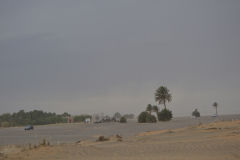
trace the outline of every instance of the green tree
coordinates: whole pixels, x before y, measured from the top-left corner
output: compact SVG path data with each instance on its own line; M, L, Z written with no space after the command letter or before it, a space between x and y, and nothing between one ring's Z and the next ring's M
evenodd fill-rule
M158 114L158 120L161 121L168 121L172 119L172 111L171 111L167 109L162 109Z
M157 121L156 117L153 115L147 114L146 118L146 122L149 123L156 123Z
M155 95L155 101L159 103L159 104L163 104L165 109L166 109L166 102L171 102L172 98L172 95L170 94L168 89L166 88L168 87L161 86L156 90Z
M37 110L26 112L23 110L21 110L16 113L10 114L8 113L0 115L0 123L4 125L0 125L2 126L21 126L30 124L35 125L50 124L59 123L63 123L67 122L67 118L62 115L58 115L55 113L45 112Z
M153 112L155 112L157 115L159 111L158 106L154 105L152 108Z
M153 109L153 106L150 104L148 104L146 110L148 113L149 111L150 115Z
M138 117L138 122L141 123L146 123L146 118L148 113L149 114L148 112L141 112Z
M156 117L155 116L150 114L149 112L145 111L146 112L141 112L138 117L138 122L141 123L155 123L156 121Z
M217 112L218 104L217 102L214 102L212 106L216 109L216 117L218 114L218 110Z
M65 112L61 115L64 117L70 117L71 115L67 112Z

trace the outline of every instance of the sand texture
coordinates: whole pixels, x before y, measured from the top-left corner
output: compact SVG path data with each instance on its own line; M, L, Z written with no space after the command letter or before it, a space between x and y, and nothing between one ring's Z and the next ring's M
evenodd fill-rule
M136 136L125 139L118 136L107 137L104 141L96 141L90 140L78 141L77 143L65 144L50 146L42 146L31 149L24 149L20 147L1 147L0 159L13 160L58 160L76 159L83 160L107 160L111 159L118 160L169 160L220 160L240 160L240 120L234 121L216 122L193 127L188 127L179 129L148 132L141 133Z

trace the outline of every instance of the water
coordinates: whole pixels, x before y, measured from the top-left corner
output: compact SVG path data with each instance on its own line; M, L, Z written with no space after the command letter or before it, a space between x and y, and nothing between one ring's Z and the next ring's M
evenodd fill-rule
M15 145L30 144L28 143L35 144L39 144L40 141L45 138L47 140L52 144L65 143L70 143L86 139L97 139L96 137L100 135L107 136L119 134L125 138L136 135L136 134L147 131L151 131L165 129L173 129L180 128L188 126L193 126L197 125L201 122L202 124L207 123L219 120L233 120L240 119L240 115L227 115L223 116L219 116L218 118L207 116L201 117L196 119L191 117L183 117L175 118L168 122L163 122L143 124L136 123L136 120L132 120L125 124L117 123L111 123L89 124L62 124L50 125L34 126L34 131L24 131L24 127L0 128L0 145L10 145L17 144Z

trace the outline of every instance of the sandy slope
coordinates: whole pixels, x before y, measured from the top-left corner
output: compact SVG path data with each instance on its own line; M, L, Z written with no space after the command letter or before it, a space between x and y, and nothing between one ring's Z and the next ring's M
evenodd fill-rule
M200 159L223 160L223 159L230 160L240 160L240 121L220 122L203 125L196 127L192 127L173 130L168 130L149 132L142 133L137 136L121 141L117 141L117 138L112 138L108 141L102 142L84 141L77 144L66 144L47 147L40 147L36 149L21 151L16 149L9 153L6 152L5 155L0 156L3 159L15 160L19 159L50 160L76 159L91 160L106 160L110 159L119 160L131 159L135 160L139 160L143 159L148 160L158 159L177 160L190 160L194 159L196 160Z

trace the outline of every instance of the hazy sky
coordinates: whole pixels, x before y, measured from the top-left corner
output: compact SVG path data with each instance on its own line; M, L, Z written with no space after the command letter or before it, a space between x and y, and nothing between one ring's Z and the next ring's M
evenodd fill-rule
M21 109L27 110L40 109L46 111L61 113L66 111L72 114L93 113L105 112L111 114L117 111L121 113L133 113L137 114L145 108L148 103L157 104L154 100L154 92L161 85L167 86L172 94L174 100L166 106L171 109L175 116L189 116L196 107L204 115L214 114L214 109L211 105L216 100L219 104L219 114L225 114L240 113L240 0L234 0L98 0L28 0L0 0L0 113L11 112L16 112Z

